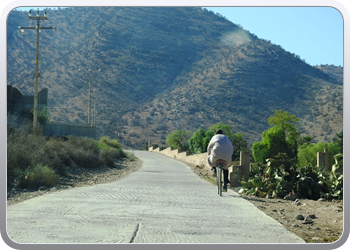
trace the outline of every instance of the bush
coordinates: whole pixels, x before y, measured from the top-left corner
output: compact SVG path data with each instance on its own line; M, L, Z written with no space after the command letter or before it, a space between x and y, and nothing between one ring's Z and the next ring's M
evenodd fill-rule
M178 149L184 151L186 151L189 147L188 143L189 135L190 132L188 131L179 130L175 130L168 135L166 139L166 143L169 147L173 147L174 149Z
M91 151L87 151L81 148L78 148L71 152L71 158L75 164L79 166L79 167L90 168L96 168L100 167L99 163L98 154L96 154Z
M257 164L251 168L251 177L246 181L242 180L241 183L247 194L253 193L257 196L265 197L267 195L274 197L284 198L287 194L297 194L301 198L317 200L321 197L328 199L342 199L343 195L343 175L336 172L342 165L342 154L336 155L336 164L333 165L331 173L327 173L317 167L307 166L298 169L296 165L297 159L289 159L286 154L280 154L267 160L267 164L263 165Z
M320 142L316 144L303 145L299 146L298 153L299 166L301 167L306 166L316 166L317 164L317 152L324 152L324 150L327 146L328 152L328 171L332 165L335 164L334 156L342 152L341 146L337 143L326 143Z
M7 167L8 175L13 175L17 171L23 171L31 165L35 165L35 160L38 155L38 151L40 148L43 140L44 140L42 136L37 136L29 133L29 126L23 126L17 130L12 130L8 131L7 142Z
M98 149L99 150L97 146L92 139L85 137L80 137L68 136L67 145L68 147L69 145L70 149L74 150L75 148L87 151L92 151L90 152L98 153Z
M32 124L27 124L18 129L10 128L7 132L7 176L10 181L14 178L19 178L24 186L32 188L37 186L35 183L42 185L39 180L42 176L45 183L55 183L53 176L49 182L49 176L56 174L65 175L66 166L74 164L80 167L89 168L97 168L103 165L114 167L114 160L122 158L126 156L117 140L111 140L107 137L103 137L97 141L89 138L69 136L65 138L59 137L47 137L32 132Z
M70 155L73 149L68 146L68 143L59 138L51 138L46 141L46 145L43 149L43 153L45 157L42 158L43 164L48 166L53 169L58 173L60 174L64 174L64 166L69 166L71 163L71 157Z
M118 159L121 158L122 151L120 149L112 148L111 147L109 148L100 150L99 155L99 160L102 164L106 166L113 167L114 165L114 159Z
M93 143L99 150L101 156L101 152L104 156L106 154L110 154L110 157L116 159L124 158L126 155L122 149L120 144L119 144L118 140L114 139L110 140L109 137L101 137L99 141L93 141Z
M42 186L51 187L57 185L59 182L59 178L57 174L51 169L49 167L38 164L32 167L27 168L19 177L20 181L20 187L25 188L33 189L37 189Z

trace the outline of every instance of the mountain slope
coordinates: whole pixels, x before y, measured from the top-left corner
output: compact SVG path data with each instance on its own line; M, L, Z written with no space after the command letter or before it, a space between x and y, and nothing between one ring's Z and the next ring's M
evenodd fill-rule
M329 140L342 129L342 82L331 73L335 71L312 67L279 46L260 39L222 17L200 8L180 7L118 7L106 8L77 7L59 10L48 10L49 21L45 21L44 26L57 26L59 31L43 30L40 40L40 88L49 87L50 120L57 121L87 123L88 77L77 69L82 68L101 68L101 72L92 75L92 94L96 109L96 122L99 136L107 135L115 138L119 130L125 133L124 143L138 148L148 139L155 143L164 144L166 136L174 129L195 130L200 126L207 128L218 122L231 125L235 132L243 133L250 143L259 139L261 134L267 127L267 118L277 109L288 110L301 119L299 130L322 141ZM15 11L8 16L8 58L8 83L17 87L25 94L32 94L35 51L35 31L18 32L18 26L31 26L26 13Z
M169 130L182 129L194 132L198 127L208 128L216 123L230 124L235 132L243 133L250 143L259 139L262 132L268 128L267 119L276 110L281 109L289 111L300 118L299 131L303 134L309 134L317 140L331 140L335 132L341 129L342 113L342 86L336 83L327 81L330 77L308 65L276 46L260 40L256 40L235 48L223 48L213 56L209 55L203 60L198 63L200 70L184 78L187 82L169 93L140 108L136 112L132 112L124 116L132 126L126 127L136 137L146 139L144 135L151 135L159 141L164 140ZM139 121L135 125L135 117L140 117ZM211 65L211 67L206 67L202 65Z

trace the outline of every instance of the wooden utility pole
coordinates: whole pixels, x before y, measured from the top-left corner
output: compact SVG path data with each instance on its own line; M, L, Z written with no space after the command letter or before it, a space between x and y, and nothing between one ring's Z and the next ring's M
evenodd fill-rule
M32 16L31 11L29 11L29 18L32 24L35 19L37 22L35 27L23 27L19 26L18 28L23 32L23 30L28 29L36 29L37 32L36 37L36 51L35 68L35 72L34 77L35 75L34 92L34 102L33 123L33 128L35 129L37 128L38 110L38 78L40 77L39 66L39 32L44 29L53 29L57 31L56 27L40 27L40 20L48 20L46 11L43 17L39 15L39 9L36 16Z
M92 125L91 118L91 79L92 77L91 72L94 71L98 71L99 73L100 69L88 69L88 70L84 68L80 68L79 71L82 71L88 76L89 80L89 99L88 116L88 124Z

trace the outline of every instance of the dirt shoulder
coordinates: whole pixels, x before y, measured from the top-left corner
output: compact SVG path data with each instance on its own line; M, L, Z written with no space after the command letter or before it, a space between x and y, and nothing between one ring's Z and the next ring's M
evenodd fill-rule
M250 196L239 194L245 199L256 206L256 207L267 215L279 222L290 231L296 234L308 243L328 243L337 241L341 236L343 232L343 201L317 201L305 199L293 200L276 199L260 198L253 195ZM187 164L196 174L214 184L215 184L216 179L211 176L212 174L210 170L196 165ZM239 192L239 188L233 188L234 191Z
M7 205L15 204L23 201L29 199L46 194L48 193L66 189L84 186L94 185L104 183L115 181L122 178L131 173L139 169L142 165L142 161L135 157L129 157L122 160L115 161L114 168L103 166L96 169L92 169L84 168L73 166L67 167L65 175L60 177L60 183L58 186L49 188L45 187L41 187L37 190L32 190L22 189L18 187L18 183L14 182L7 190Z

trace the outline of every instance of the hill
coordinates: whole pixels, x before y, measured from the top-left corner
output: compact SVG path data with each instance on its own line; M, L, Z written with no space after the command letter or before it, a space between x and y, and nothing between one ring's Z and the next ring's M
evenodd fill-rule
M43 30L40 39L40 88L49 87L50 119L56 121L87 123L88 77L77 69L82 68L100 68L101 72L94 74L92 81L92 94L97 113L95 118L99 136L107 135L114 138L120 130L125 134L124 144L138 148L147 141L164 145L166 136L174 129L195 131L200 126L207 128L218 122L231 125L235 132L243 133L250 143L259 139L262 132L268 128L267 119L277 108L289 111L300 118L299 132L313 136L318 141L330 141L342 128L343 102L342 96L343 88L342 77L338 68L313 67L302 61L300 57L285 50L280 46L261 39L222 17L203 8L175 7L76 7L56 10L47 10L49 19L43 26L56 26L59 31ZM25 94L32 94L35 52L35 31L19 32L18 26L31 26L26 12L14 11L9 14L7 26L8 56L8 83L17 87Z

